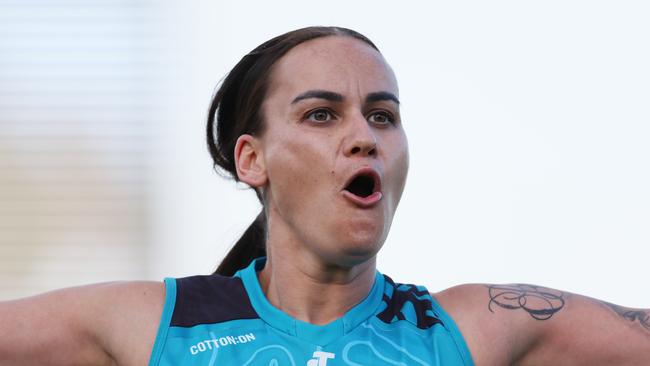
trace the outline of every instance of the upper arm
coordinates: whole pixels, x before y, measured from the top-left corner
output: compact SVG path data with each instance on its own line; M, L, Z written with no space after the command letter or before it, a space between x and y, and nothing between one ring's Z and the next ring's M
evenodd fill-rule
M473 359L476 365L509 365L520 356L521 351L529 347L540 333L538 327L532 327L518 335L516 329L523 329L528 320L522 312L515 312L509 313L494 311L490 303L487 288L481 284L467 284L453 287L433 295L440 304L450 315L454 319L468 346Z
M480 365L618 365L631 365L650 364L650 311L627 309L582 296L538 286L515 284L511 285L464 285L455 287L434 295L456 321L468 344L476 363Z
M641 309L629 309L587 297L573 294L565 293L566 303L565 308L544 327L544 332L537 347L532 348L523 360L522 365L543 364L550 362L557 364L588 365L650 365L650 326L648 322L650 311Z
M108 283L59 290L28 298L0 303L0 365L123 365L120 347L126 347L126 342L139 335L144 340L131 343L134 347L145 347L149 341L152 345L158 323L162 309L163 288L159 284L135 283Z

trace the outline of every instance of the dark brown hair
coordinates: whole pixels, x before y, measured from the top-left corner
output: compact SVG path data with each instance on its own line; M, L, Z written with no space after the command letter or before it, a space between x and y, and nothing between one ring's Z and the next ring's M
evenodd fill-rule
M208 149L213 160L215 170L239 181L235 167L234 150L237 139L244 134L259 136L264 132L264 118L261 107L266 95L271 67L292 48L306 41L327 36L345 36L358 39L379 50L370 40L356 31L339 27L322 27L318 26L299 29L278 36L262 44L243 57L228 74L222 82L214 96L210 105L206 130ZM266 219L264 208L226 256L216 270L216 274L231 276L238 270L247 266L255 258L266 255ZM263 198L256 189L256 194L263 204Z

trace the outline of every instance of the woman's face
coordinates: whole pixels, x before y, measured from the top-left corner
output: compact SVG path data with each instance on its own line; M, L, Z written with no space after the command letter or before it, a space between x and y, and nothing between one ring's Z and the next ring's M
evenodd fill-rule
M305 42L292 49L273 66L266 98L262 108L266 128L259 141L262 160L266 171L265 197L269 218L269 242L274 244L277 238L300 250L307 250L330 263L341 265L354 265L374 256L385 240L404 187L408 166L407 140L400 119L397 82L393 72L380 54L362 41L348 37L330 36Z

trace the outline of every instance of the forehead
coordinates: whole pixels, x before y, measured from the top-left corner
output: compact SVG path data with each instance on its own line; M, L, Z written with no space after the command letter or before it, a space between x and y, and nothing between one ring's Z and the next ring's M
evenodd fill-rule
M369 45L360 40L345 36L329 36L308 41L298 45L276 62L271 73L268 98L273 95L286 97L312 89L328 90L347 95L351 93L359 93L364 94L379 91L386 91L398 94L397 83L393 72L380 53Z

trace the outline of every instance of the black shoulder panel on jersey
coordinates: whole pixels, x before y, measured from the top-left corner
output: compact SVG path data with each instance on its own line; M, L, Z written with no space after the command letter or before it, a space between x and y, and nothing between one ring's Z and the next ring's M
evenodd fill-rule
M431 296L426 290L420 290L417 286L408 284L395 284L390 277L384 275L386 283L393 287L392 296L389 297L385 292L382 299L386 305L386 308L376 316L382 321L388 324L396 321L405 320L412 323L421 329L427 329L438 323L442 323L439 319L433 315ZM411 304L415 312L416 319L407 319L403 311L404 306L408 303Z
M240 319L254 319L259 317L253 308L244 287L242 280L238 277L227 277L216 275L206 275L202 276L194 276L176 279L176 302L170 326L189 327L201 324L211 324Z

